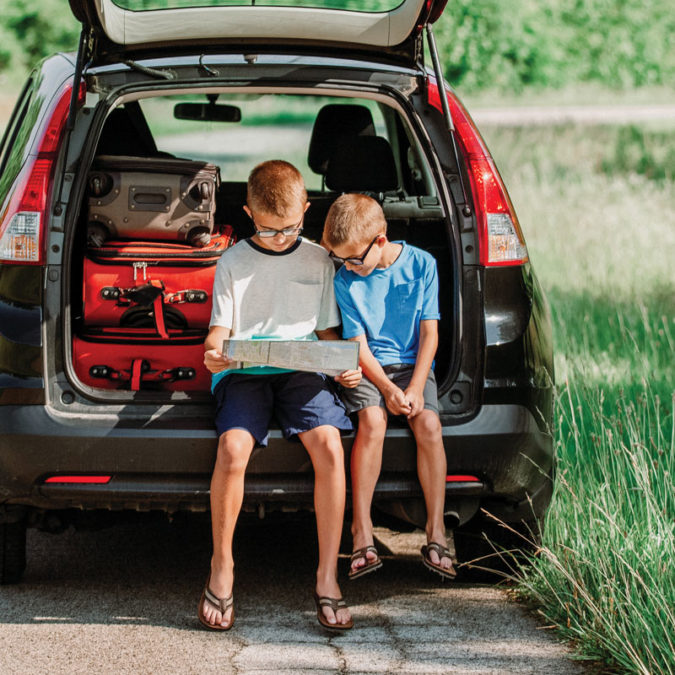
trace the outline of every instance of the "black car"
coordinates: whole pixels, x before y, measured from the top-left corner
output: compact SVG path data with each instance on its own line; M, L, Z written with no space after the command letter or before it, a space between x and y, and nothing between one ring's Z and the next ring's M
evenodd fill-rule
M387 217L389 239L406 241L434 254L439 268L441 315L435 370L448 466L446 504L447 526L455 527L459 560L473 557L472 538L484 531L498 535L487 512L511 525L529 526L541 519L550 501L554 463L552 420L554 381L549 310L531 264L517 217L486 145L454 92L446 86L439 92L440 71L431 26L445 8L440 0L383 0L373 12L322 8L322 1L295 7L267 4L188 7L181 1L129 0L69 0L83 27L78 54L57 54L41 62L28 77L0 146L0 578L4 584L19 580L25 567L26 527L56 530L87 515L125 511L195 512L208 510L209 481L217 447L212 396L197 359L205 331L187 331L192 339L172 342L171 359L191 367L151 371L160 374L143 385L143 360L130 381L96 359L128 352L131 371L141 344L99 328L94 340L85 313L93 173L101 157L136 157L140 173L148 160L178 158L214 164L221 170L215 196L215 227L243 239L253 233L243 209L247 173L259 161L278 157L293 162L306 178L310 202L302 235L319 242L327 208L343 192L363 192L378 198ZM269 447L255 450L248 468L244 509L261 516L311 509L313 477L305 450L272 429ZM401 530L425 524L424 507L416 475L415 444L408 427L393 420L387 434L382 473L374 496L375 520ZM130 331L148 331L149 306ZM180 329L181 305L173 306L169 329ZM89 334L95 361L86 361L81 345ZM344 438L347 456L353 437Z

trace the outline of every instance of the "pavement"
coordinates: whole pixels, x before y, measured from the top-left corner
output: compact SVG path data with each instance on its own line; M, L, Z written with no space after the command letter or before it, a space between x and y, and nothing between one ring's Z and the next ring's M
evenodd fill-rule
M312 582L317 558L313 521L241 521L236 537L235 626L228 633L212 633L200 628L196 616L198 599L208 570L210 540L208 519L182 520L172 523L153 518L95 531L68 530L58 536L29 530L27 569L23 583L0 588L0 673L7 675L99 673L386 673L553 673L561 675L590 672L529 611L510 600L502 587L442 581L422 566L419 553L423 533L401 534L378 528L378 544L385 555L383 569L354 582L346 581L347 556L340 560L342 589L354 615L355 629L333 637L319 627L312 600Z

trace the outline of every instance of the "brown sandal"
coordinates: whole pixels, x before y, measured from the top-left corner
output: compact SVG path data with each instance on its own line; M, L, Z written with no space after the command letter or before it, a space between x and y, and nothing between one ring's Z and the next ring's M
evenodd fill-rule
M224 616L226 611L233 606L233 594L226 598L219 598L209 589L210 577L210 573L202 593L198 609L198 617L201 624L206 628L210 630L222 631L226 631L232 628L235 619L234 608L232 611L229 623L225 625L219 624L212 624L207 621L204 615L204 606L205 602L209 602Z
M338 624L340 623L331 624L327 619L322 611L322 607L326 606L331 608L337 618L337 611L348 606L343 598L332 598L324 596L319 596L315 591L314 596L317 612L317 618L319 623L325 628L329 630L343 631L351 629L354 626L352 618L347 624Z
M382 561L379 556L377 549L371 545L356 550L351 554L350 563L350 570L347 577L351 580L356 579L364 575L374 571L382 567ZM364 558L366 564L361 567L353 568L352 566L355 560L360 558ZM367 558L367 552L374 552L376 556L372 561Z
M452 555L448 548L436 542L433 542L421 547L421 551L424 565L429 569L447 579L455 579L457 573L452 565ZM450 559L451 563L450 568L445 568L440 565L440 560L444 557ZM439 558L439 563L433 563L429 554L431 551L435 551Z

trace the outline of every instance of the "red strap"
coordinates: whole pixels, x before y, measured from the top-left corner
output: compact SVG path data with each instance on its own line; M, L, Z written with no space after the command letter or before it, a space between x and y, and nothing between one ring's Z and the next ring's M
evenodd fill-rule
M132 362L131 377L131 391L139 391L141 387L143 359L136 359Z
M164 295L162 294L158 295L153 302L153 311L155 320L155 324L159 335L164 339L168 339L169 336L165 326L164 307Z

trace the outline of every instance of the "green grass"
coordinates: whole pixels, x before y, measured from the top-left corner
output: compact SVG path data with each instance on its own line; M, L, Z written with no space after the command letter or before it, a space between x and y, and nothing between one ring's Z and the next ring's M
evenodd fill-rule
M675 434L674 421L675 345L675 219L672 160L660 147L673 147L675 129L653 131L638 128L565 126L545 129L484 129L526 232L530 253L553 310L558 396L556 410L557 480L540 550L519 583L519 593L535 603L548 622L575 642L582 654L606 660L615 668L638 673L675 673L675 480Z

